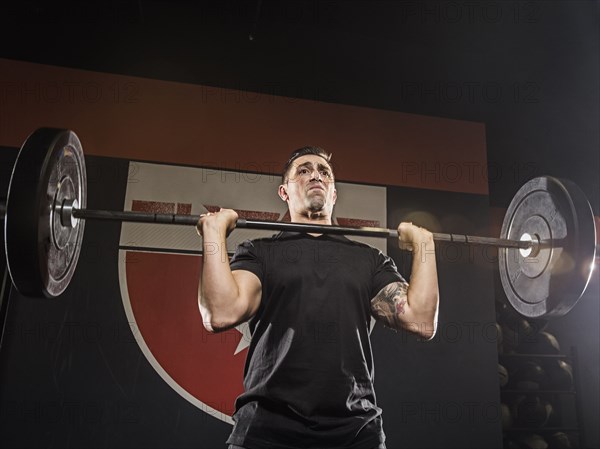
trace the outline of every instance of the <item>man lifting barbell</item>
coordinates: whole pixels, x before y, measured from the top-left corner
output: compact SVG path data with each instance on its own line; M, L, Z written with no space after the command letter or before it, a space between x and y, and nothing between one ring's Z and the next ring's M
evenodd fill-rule
M373 385L373 362L369 333L371 315L394 330L406 329L426 338L434 337L438 307L438 288L433 235L428 231L409 223L401 223L398 230L401 247L414 251L410 285L399 274L393 261L376 249L340 236L313 233L281 232L270 238L247 241L240 245L229 264L225 236L234 229L238 217L234 210L222 209L218 212L201 215L197 228L203 239L204 258L199 296L200 308L206 329L217 333L249 320L252 336L244 373L244 393L236 400L235 425L227 442L235 447L252 448L276 447L385 448L385 438L382 427L381 410L377 407ZM306 147L294 152L285 167L278 195L287 204L292 222L330 225L337 194L329 155L318 147Z
M217 251L224 251L224 238L233 227L283 231L278 238L256 240L240 245L225 283L216 282L230 267L225 256L221 263L206 250L204 255L209 265L203 276L203 298L208 326L218 330L249 318L253 339L246 365L246 391L238 401L238 421L231 442L252 445L253 418L261 418L260 426L275 416L298 428L279 428L275 417L270 428L273 438L283 442L309 429L319 437L318 446L339 446L338 442L348 437L347 445L362 445L361 438L375 447L382 441L381 422L372 387L372 365L367 323L371 313L394 328L407 328L428 338L434 331L437 296L433 242L498 247L499 274L506 297L517 312L528 318L557 318L569 312L582 297L591 277L598 248L593 212L583 192L571 181L545 176L528 180L513 197L504 216L500 238L429 232L405 223L397 229L340 227L329 224L336 193L328 159L319 152L293 156L287 168L279 196L288 203L293 223L238 219L231 210L203 216L88 209L85 160L80 141L73 131L42 127L31 134L21 148L12 171L6 204L3 208L7 266L15 289L23 295L56 298L67 288L75 272L83 239L85 219L195 226L205 233L205 242L218 242ZM413 245L416 258L409 290L390 260L370 247L351 242L338 234L400 238L401 242ZM234 314L220 309L209 291L211 284L217 294L226 284L234 288L223 297L237 297L239 283L246 298ZM340 420L325 419L330 414L350 422L343 432L336 433ZM276 298L290 299L282 310ZM210 279L211 259L215 277ZM264 371L262 365L273 368L273 372ZM415 299L423 293L429 298Z

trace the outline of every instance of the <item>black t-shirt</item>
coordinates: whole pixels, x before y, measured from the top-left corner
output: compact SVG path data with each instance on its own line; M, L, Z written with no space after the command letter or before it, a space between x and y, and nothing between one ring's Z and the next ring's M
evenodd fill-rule
M256 315L249 322L252 337L245 365L244 380L245 392L236 400L235 425L227 443L250 448L364 448L375 447L384 441L380 408L376 404L373 382L373 360L369 336L370 320L370 302L382 288L392 282L403 281L393 261L375 248L340 236L326 235L315 237L302 233L283 232L268 238L247 241L240 245L231 261L232 270L246 270L256 274L262 285L261 303Z

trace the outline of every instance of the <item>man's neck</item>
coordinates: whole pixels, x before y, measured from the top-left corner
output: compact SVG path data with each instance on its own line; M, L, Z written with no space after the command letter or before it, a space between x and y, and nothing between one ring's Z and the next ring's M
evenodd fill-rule
M311 213L309 212L305 214L299 213L294 213L290 211L291 222L296 223L303 223L317 225L332 225L331 215L327 215L320 213ZM323 234L317 233L307 233L310 235L317 237Z
M296 213L290 212L291 222L298 223L316 224L331 225L332 223L331 217L332 216L320 213L315 213L307 212L306 214L300 213Z

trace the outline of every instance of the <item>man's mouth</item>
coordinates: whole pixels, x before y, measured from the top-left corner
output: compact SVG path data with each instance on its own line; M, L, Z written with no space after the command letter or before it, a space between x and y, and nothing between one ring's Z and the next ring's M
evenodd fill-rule
M321 185L312 185L314 186L310 186L308 190L309 191L317 189L322 191L326 191L325 190Z

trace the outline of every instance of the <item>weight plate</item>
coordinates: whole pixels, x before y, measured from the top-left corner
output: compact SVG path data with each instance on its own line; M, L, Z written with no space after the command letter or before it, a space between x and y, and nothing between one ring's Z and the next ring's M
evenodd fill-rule
M86 174L84 157L80 141L73 131L41 127L29 136L19 152L11 177L6 205L5 228L5 243L7 263L12 281L19 293L29 296L54 298L59 295L67 288L76 268L84 232L84 220L77 220L72 227L62 225L60 214L55 212L56 206L60 206L65 199L76 199L81 209L86 207Z
M499 267L502 284L508 300L519 313L530 318L562 316L572 309L583 294L591 277L596 247L596 236L593 212L583 192L572 182L552 177L540 177L531 180L521 187L509 205L502 225L501 238L520 240L527 234L543 244L538 251L532 251L528 258L523 250L511 248L499 248Z

